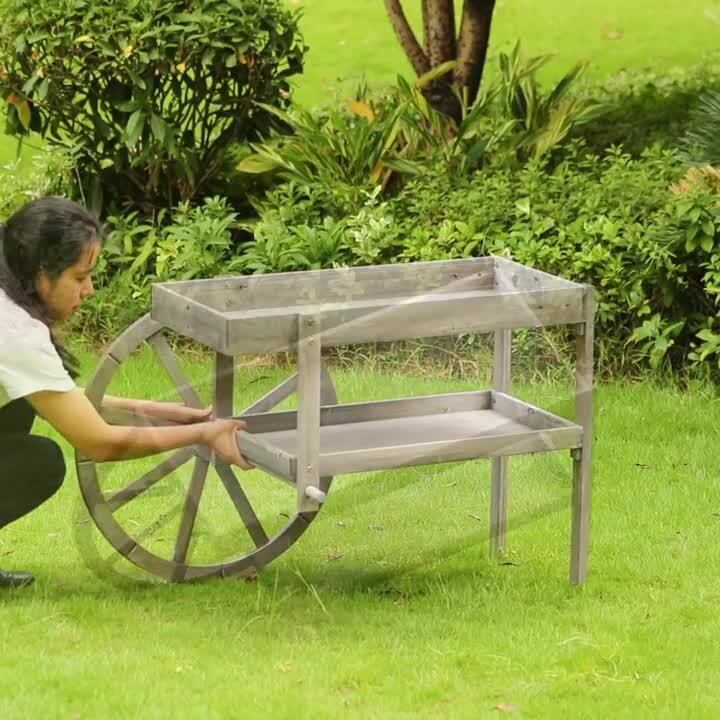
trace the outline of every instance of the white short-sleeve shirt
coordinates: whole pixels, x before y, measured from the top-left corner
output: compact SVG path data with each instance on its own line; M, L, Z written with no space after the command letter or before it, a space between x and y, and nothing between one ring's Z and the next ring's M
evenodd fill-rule
M48 327L30 315L10 299L4 291L0 288L0 409L13 400L41 391L55 391L66 392L75 388L75 383L63 366L61 359L52 343Z

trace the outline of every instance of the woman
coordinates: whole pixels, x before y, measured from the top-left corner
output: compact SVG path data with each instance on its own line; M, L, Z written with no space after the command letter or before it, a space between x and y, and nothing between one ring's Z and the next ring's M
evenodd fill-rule
M99 222L73 201L50 196L33 201L14 214L0 230L0 529L28 513L57 492L67 471L59 445L49 439L29 434L36 414L48 421L70 444L95 462L126 460L202 443L206 444L222 458L247 470L249 466L238 450L234 434L246 424L232 419L210 420L210 410L195 410L181 405L104 397L104 405L158 416L181 424L164 428L108 426L74 381L73 360L54 332L54 325L70 318L84 299L93 294L91 274L102 248L103 236ZM21 587L35 580L30 573L0 571L0 587Z

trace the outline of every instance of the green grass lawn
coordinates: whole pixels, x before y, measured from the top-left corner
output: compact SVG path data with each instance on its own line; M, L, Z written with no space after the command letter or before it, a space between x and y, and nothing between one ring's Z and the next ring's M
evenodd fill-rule
M716 449L720 404L698 388L691 395L652 387L616 385L601 387L597 394L594 500L590 581L582 588L568 586L570 501L569 459L565 453L512 459L509 552L502 562L488 558L489 462L482 461L337 478L325 507L302 539L252 581L234 579L189 586L145 583L101 541L86 516L72 471L60 493L39 511L0 532L0 566L33 570L40 578L34 587L0 596L0 713L3 720L112 718L118 720L261 718L493 718L508 715L529 718L716 718L720 682L718 536L720 520L720 458ZM334 373L342 402L482 387L482 381L407 377L346 370ZM142 360L125 366L115 390L165 398L168 384ZM519 386L518 395L562 413L572 413L572 399L564 384ZM285 377L281 370L257 366L239 372L238 406ZM156 514L176 499L188 477L182 476L152 498ZM204 502L200 516L201 535L212 542L220 531ZM120 485L138 476L138 464L130 461L114 474ZM271 490L253 496L258 508L275 497ZM199 363L188 360L186 367L197 380L203 377ZM158 541L173 542L172 531L160 528ZM138 527L148 519L137 509Z

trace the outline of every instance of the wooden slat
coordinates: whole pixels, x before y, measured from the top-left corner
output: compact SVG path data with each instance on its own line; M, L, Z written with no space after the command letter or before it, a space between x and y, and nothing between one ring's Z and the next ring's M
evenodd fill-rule
M208 462L198 457L195 461L195 465L186 498L174 551L173 562L180 564L185 564L201 498L205 484L208 468Z
M158 482L176 470L192 458L194 453L192 448L184 448L177 451L171 456L128 486L117 492L107 499L107 504L111 511L115 512L126 504L146 491Z
M309 304L356 300L367 298L386 298L421 292L450 292L470 288L491 288L494 280L494 265L491 258L468 258L468 259L347 268L247 276L223 277L204 280L177 282L156 285L160 290L154 299L162 300L163 291L167 290L219 312L223 312L285 306L295 308Z
M165 338L162 334L158 333L150 338L149 342L171 379L183 401L190 407L199 408L205 408L194 388L190 383L180 365L176 357Z
M560 277L521 264L504 257L494 257L495 273L495 285L498 289L505 290L530 291L557 288L574 288L581 291L583 286Z
M578 332L576 340L576 420L583 428L582 448L574 453L573 470L572 532L570 579L571 583L576 584L584 582L587 575L590 531L592 452L593 416L594 317L595 313L595 303L593 289L587 286L585 298L585 322L577 328Z
M320 304L307 307L307 312L322 315L323 329L322 345L326 347L366 342L377 342L422 337L448 336L468 332L482 332L511 327L536 327L582 321L581 290L560 288L556 290L525 292L482 291L465 293L408 296L389 300L371 300L346 304ZM228 352L236 354L285 351L293 348L297 339L296 320L293 308L286 307L231 314L228 318Z
M498 554L505 550L506 542L507 522L508 470L509 458L505 456L492 457L491 478L490 540L491 553ZM510 393L511 381L511 365L512 331L508 329L495 331L494 361L494 381L495 389L503 393ZM493 393L493 403L498 401ZM496 405L495 410L502 411Z
M272 474L282 480L294 486L296 481L297 463L295 456L265 442L262 437L251 433L240 431L237 435L238 448L243 456L255 467L260 468Z
M337 475L430 464L469 460L485 457L503 456L542 452L573 448L577 442L577 432L571 428L560 428L542 432L530 431L505 435L501 434L431 443L406 444L394 447L373 447L335 453L322 453L320 457L320 470L323 475Z
M487 390L452 393L378 401L345 404L321 407L320 414L320 426L354 423L420 415L444 415L448 413L487 409L491 408L492 392ZM241 416L248 424L248 432L255 434L288 430L297 428L297 411L285 411Z
M221 313L188 297L183 297L174 290L172 282L168 284L154 284L152 290L152 305L151 316L154 321L183 335L204 344L210 348L228 354L233 354L227 351L227 322Z
M320 472L318 468L320 449L321 385L321 361L320 322L318 316L303 315L298 318L298 345L297 349L298 381L297 444L296 443L297 466L298 512L318 510L319 503L305 495L305 489L309 486L319 487Z
M250 536L257 547L264 545L269 541L267 534L230 466L225 463L218 461L215 465L215 469L219 476L235 507L242 519Z
M492 392L492 406L504 416L522 423L530 428L540 430L550 427L560 426L577 427L577 424L558 415L502 392Z

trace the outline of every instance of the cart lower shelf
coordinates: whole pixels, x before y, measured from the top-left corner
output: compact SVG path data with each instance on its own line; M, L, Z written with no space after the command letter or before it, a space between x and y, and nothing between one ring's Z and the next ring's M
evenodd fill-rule
M401 467L575 448L582 446L582 428L572 422L503 393L489 390L365 403L326 406L321 409L319 477ZM297 467L297 411L243 415L249 430L239 434L239 449L252 463L290 482L295 483Z

